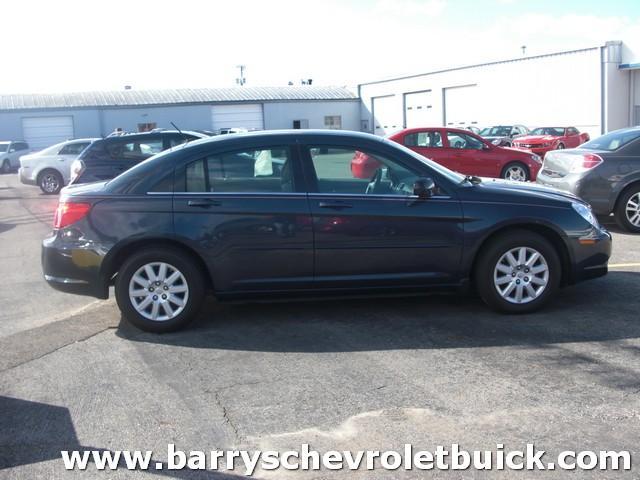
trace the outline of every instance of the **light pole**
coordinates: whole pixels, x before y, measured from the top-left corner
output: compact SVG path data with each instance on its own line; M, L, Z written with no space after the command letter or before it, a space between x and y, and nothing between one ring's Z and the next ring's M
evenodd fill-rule
M243 86L246 82L246 79L244 74L246 67L245 65L237 65L236 68L240 69L240 74L239 78L236 78L236 82L239 86Z

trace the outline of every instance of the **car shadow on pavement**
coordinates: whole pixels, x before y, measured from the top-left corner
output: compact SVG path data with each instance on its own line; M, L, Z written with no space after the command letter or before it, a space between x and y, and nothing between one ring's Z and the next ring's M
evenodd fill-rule
M70 412L66 407L2 396L0 396L0 465L0 477L3 477L3 470L56 459L60 460L60 474L64 474L65 470L62 462L61 451L92 451L106 452L106 449L80 445ZM155 470L156 461L152 458L148 473L175 478L229 480L247 477L211 471L179 470L168 470L168 464L161 462L162 469ZM127 466L122 459L117 468L124 470ZM94 468L89 462L88 469ZM31 478L37 478L36 474Z
M197 320L184 331L161 335L141 332L122 320L117 335L132 341L207 349L280 352L338 352L416 349L467 348L494 346L530 346L576 342L594 342L640 338L640 272L612 272L606 277L563 289L556 300L540 312L526 315L501 315L490 310L476 297L459 295L357 299L338 299L242 304L218 303L212 300L205 304Z

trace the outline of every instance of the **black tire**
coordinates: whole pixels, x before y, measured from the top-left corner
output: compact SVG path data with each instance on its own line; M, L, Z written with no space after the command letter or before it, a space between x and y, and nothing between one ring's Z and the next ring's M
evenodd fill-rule
M525 230L512 230L494 239L479 252L474 275L476 287L483 301L494 310L505 313L518 314L533 312L541 308L555 296L559 288L562 275L562 265L558 253L550 242L541 235ZM519 247L525 247L536 250L546 262L548 273L547 284L537 297L525 303L513 303L505 298L500 294L494 281L494 273L501 258L509 251ZM520 282L529 279L524 277ZM517 276L522 272L518 271Z
M614 213L615 219L619 226L627 231L634 233L640 233L640 225L634 225L631 221L627 214L627 205L632 197L636 196L640 197L640 184L636 184L625 190L619 198Z
M506 147L508 147L506 148L512 147L512 143L508 141L506 142L501 146Z
M184 327L192 320L199 311L205 293L204 286L205 282L201 270L191 256L176 248L160 247L153 247L147 250L136 252L126 259L116 275L115 291L117 303L124 317L135 326L147 332L160 333L174 331ZM129 286L132 278L139 269L154 262L163 262L176 269L183 275L188 288L186 301L182 310L172 318L164 320L153 320L144 316L135 308L129 295ZM162 294L161 287L155 287Z
M11 167L10 163L8 159L4 159L0 168L1 173L6 174L10 173L11 169Z
M507 164L503 169L501 173L501 179L507 179L509 171L512 167L517 167L521 168L524 174L524 179L521 181L529 181L530 175L529 168L522 162L515 161Z
M62 176L57 170L51 169L46 169L38 174L37 182L41 190L44 194L51 195L58 194L64 185L64 181Z
M556 149L559 150L565 149L565 145L562 142L557 145Z

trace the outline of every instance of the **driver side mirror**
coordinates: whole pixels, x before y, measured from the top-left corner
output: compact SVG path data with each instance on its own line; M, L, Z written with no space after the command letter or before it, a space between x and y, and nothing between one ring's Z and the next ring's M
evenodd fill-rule
M492 147L487 144L483 143L482 146L482 150L486 150L485 151L492 149L490 148Z
M433 192L435 188L435 184L432 178L426 177L422 178L418 178L414 183L413 188L413 194L421 199L427 199L433 196Z

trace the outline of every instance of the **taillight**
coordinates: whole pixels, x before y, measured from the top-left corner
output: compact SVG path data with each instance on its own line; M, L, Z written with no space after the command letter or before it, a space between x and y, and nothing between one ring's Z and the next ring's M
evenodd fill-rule
M572 164L571 173L579 173L588 171L598 166L603 163L603 159L599 156L595 154L585 154L575 158Z
M54 222L53 229L60 229L77 222L87 215L91 208L91 204L85 203L70 203L63 202L59 203L54 216Z

